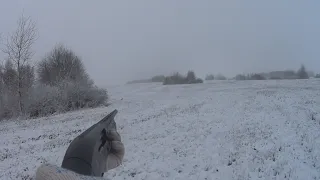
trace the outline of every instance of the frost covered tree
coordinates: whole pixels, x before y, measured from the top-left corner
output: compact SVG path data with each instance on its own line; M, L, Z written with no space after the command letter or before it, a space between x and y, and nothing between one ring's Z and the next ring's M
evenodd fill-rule
M10 70L9 74L10 78L14 78L14 81L9 83L15 86L12 90L17 92L18 97L17 99L18 103L18 107L20 115L24 112L22 98L23 100L23 93L25 82L30 82L33 77L31 74L33 70L29 64L32 57L34 53L32 50L32 46L37 38L37 31L35 23L30 17L26 17L23 15L17 20L17 28L13 33L9 34L4 44L4 48L2 50L5 54L7 58L7 62L12 64L13 69L7 69ZM24 76L24 72L28 74L28 76Z
M39 62L37 71L39 76L39 79L41 83L53 86L57 85L60 82L65 80L75 82L81 82L91 83L89 79L88 75L85 70L84 66L80 58L70 49L61 44L56 45L51 52L50 52Z
M51 114L57 112L62 112L89 107L96 107L100 105L106 105L108 98L107 91L94 85L94 82L89 77L82 61L72 50L67 48L64 45L60 44L53 48L38 64L37 74L39 82L36 89L41 89L41 92L37 91L33 91L32 95L34 100L29 104L29 107L31 116L41 116Z

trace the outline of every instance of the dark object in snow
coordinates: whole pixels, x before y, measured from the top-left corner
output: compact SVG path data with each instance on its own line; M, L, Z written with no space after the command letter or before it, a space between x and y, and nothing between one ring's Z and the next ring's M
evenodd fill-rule
M134 172L130 173L131 178L132 177L136 177L134 176L138 173L135 172Z
M110 145L107 136L107 131L112 130L116 130L116 124L114 118L119 111L115 110L109 114L97 123L92 126L74 139L69 146L65 154L61 167L75 172L81 174L91 176L102 177L106 169L106 162L107 158L106 158L108 154L101 153L100 150L102 147L107 146L108 153L110 152Z

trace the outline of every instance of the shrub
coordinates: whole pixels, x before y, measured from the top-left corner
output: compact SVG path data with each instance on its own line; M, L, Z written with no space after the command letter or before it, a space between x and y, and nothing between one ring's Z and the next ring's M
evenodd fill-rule
M194 83L203 83L203 80L201 78L197 78Z
M19 97L15 94L11 92L9 92L5 91L1 93L0 111L0 120L4 119L8 119L19 115L19 110L18 99Z
M267 79L263 76L259 74L253 74L250 76L250 80L264 80Z
M267 79L261 74L258 74L254 73L256 74L248 74L245 76L246 75L242 75L240 74L235 77L236 80L263 80Z
M107 94L107 90L101 89L95 86L89 86L84 83L82 83L76 82L78 83L70 82L62 82L58 87L61 92L62 100L64 107L63 105L64 110L68 111L83 108L92 108L96 107L100 105L106 105L106 102L108 98Z
M235 76L235 80L246 80L246 76L244 75L239 74Z
M128 81L127 84L131 84L144 83L149 83L153 82L149 79L142 79L140 80L136 80Z
M205 80L214 80L214 75L210 74L211 75L207 75L205 78Z
M56 87L43 84L37 84L32 90L29 95L28 103L26 104L26 108L28 112L29 117L36 117L50 115L56 112L62 112L63 108L61 102L62 102L62 98L59 89Z
M164 82L165 78L165 76L163 75L158 75L151 78L152 83L153 82Z
M316 74L315 78L320 78L320 74Z
M268 79L275 80L281 80L282 78L274 76L275 77L271 77Z
M196 81L196 77L194 72L192 71L188 71L186 79L187 81L187 83L194 83Z
M308 76L311 77L315 77L315 75L313 71L307 71Z
M215 76L215 79L218 80L226 80L227 78L221 74L219 74Z
M309 77L309 76L306 70L304 65L301 65L301 66L297 73L299 79L308 79Z
M273 71L268 73L269 79L296 79L298 78L296 72L292 70L287 70L283 71Z
M25 108L26 104L26 99L29 95L29 91L30 91L34 83L34 73L33 68L28 64L24 65L20 65L20 76L18 76L18 71L14 68L14 64L11 61L7 60L4 67L1 67L0 74L0 119L7 119L21 115L22 115L28 112ZM20 82L18 79L20 77Z
M88 86L85 84L63 81L56 86L52 86L43 84L39 84L35 86L29 95L27 106L28 114L26 114L30 117L37 117L50 115L55 113L59 113L84 108L92 108L97 107L101 105L106 105L108 98L107 91L99 88L95 86Z
M196 78L195 73L193 71L189 71L186 77L178 73L175 73L171 76L169 76L165 77L165 79L163 83L164 85L181 84L188 84L203 83L203 80L199 78Z
M178 73L175 73L171 76L166 77L163 83L164 85L177 84L187 84L187 80L186 77L185 77Z

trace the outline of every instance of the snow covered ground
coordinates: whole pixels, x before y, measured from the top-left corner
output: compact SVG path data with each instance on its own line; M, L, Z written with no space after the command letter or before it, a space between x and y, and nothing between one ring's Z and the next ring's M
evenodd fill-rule
M320 80L296 80L284 81L216 81L203 84L164 86L160 84L133 84L108 88L111 97L112 105L108 107L80 111L32 120L27 120L0 122L0 179L32 179L36 169L40 164L45 162L60 165L64 154L69 142L87 128L115 109L119 110L116 120L118 127L126 148L125 158L122 166L110 171L105 175L105 179L175 179L180 180L243 179L320 179Z

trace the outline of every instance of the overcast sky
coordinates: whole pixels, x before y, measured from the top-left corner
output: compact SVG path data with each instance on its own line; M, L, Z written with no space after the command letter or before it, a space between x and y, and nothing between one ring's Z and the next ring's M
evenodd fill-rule
M168 74L176 71L185 72L189 69L194 69L197 75L203 77L208 73L222 73L230 77L238 73L291 69L297 70L302 62L307 68L316 72L320 72L320 0L305 1L297 0L270 0L266 1L246 0L239 1L215 0L118 0L114 1L100 0L89 1L85 0L1 0L0 13L0 31L4 35L15 29L17 20L21 13L32 17L37 23L39 31L39 38L34 46L36 53L33 60L38 60L56 44L61 42L74 50L83 60L87 68L88 72L98 85L103 85L124 83L129 80L148 77L159 74Z

